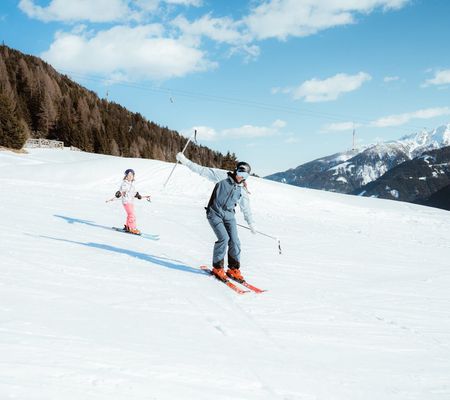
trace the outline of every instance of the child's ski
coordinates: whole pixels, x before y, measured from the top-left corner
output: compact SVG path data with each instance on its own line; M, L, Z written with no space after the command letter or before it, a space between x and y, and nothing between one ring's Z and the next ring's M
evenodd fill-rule
M157 241L160 239L159 235L148 234L144 233L135 234L125 230L126 229L116 227L112 227L113 230L124 233L137 236L140 236L146 239Z
M113 230L124 233L131 234L129 235L134 235L141 236L141 233L133 233L122 228L114 227L112 227Z
M217 278L216 279L221 282L228 286L228 287L237 293L240 294L248 293L249 292L248 290L244 290L240 288L233 283L227 279L226 280L222 280L218 278L214 275L211 269L206 266L201 266L200 269L213 276Z

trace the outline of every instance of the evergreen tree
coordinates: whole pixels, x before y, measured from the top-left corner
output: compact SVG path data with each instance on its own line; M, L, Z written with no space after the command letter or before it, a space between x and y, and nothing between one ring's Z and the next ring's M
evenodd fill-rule
M12 105L8 97L2 93L0 93L0 145L6 147L16 149L21 149L25 143L27 136L25 131L23 127L20 123L15 115Z
M237 159L235 154L228 151L224 158L223 159L221 164L221 168L224 169L232 171L236 167Z
M36 57L28 56L6 46L0 46L0 92L8 97L10 104L3 108L2 114L11 116L10 108L20 124L15 125L23 136L61 140L68 146L72 145L86 151L124 156L145 157L174 162L176 153L182 150L187 140L177 132L161 126L144 118L141 114L131 112L118 104L101 99L93 92L84 88L57 72L48 64ZM188 148L187 155L193 161L205 166L231 169L235 167L236 155L228 153L226 159L221 153L213 151L206 147L191 143ZM12 120L8 116L9 129Z

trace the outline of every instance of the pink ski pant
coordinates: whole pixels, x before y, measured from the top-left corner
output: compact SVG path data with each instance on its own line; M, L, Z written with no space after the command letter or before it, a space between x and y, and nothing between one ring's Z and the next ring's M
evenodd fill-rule
M123 204L123 205L127 214L126 225L127 225L129 229L136 229L136 221L134 209L134 204L130 203Z

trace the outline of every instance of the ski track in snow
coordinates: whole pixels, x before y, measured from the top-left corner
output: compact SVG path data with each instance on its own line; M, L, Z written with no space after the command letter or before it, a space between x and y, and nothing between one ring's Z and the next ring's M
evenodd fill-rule
M239 295L198 269L210 261L214 236L203 213L213 185L179 165L165 190L161 189L174 164L149 160L127 159L79 152L34 149L27 154L0 152L2 225L0 235L0 399L130 400L203 399L357 400L402 399L446 400L450 398L450 293L449 250L450 213L404 203L303 189L250 177L251 202L258 230L280 237L283 254L279 256L275 241L241 229L243 271L249 282L269 291ZM122 172L130 167L136 170L136 185L141 194L152 194L152 202L136 201L137 223L146 237L127 235L110 229L123 224L125 214L119 200L107 203L119 186ZM238 222L243 223L242 215L237 211Z

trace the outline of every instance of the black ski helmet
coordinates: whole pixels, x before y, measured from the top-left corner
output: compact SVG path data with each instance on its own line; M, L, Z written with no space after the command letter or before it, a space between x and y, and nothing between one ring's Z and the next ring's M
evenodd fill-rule
M131 174L135 175L135 171L132 169L127 169L124 173L125 177L126 175L127 177L128 173L133 173Z
M246 162L241 161L236 164L235 172L245 172L249 174L250 174L251 170L251 169L250 165Z

